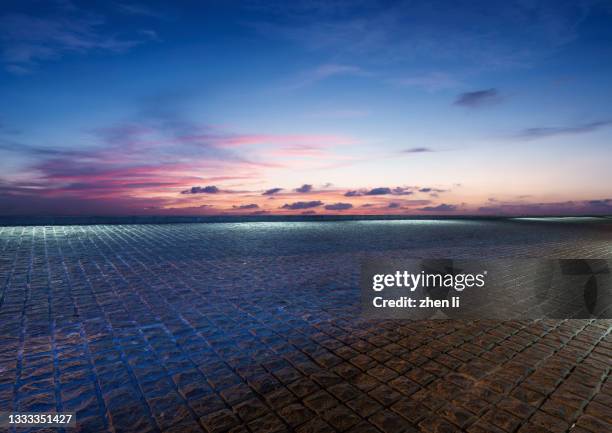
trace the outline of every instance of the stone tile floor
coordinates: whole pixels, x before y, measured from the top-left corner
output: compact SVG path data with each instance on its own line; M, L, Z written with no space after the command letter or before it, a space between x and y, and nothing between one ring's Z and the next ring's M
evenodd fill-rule
M332 236L319 239L332 247L294 251L280 242L272 244L232 226L188 224L138 226L0 227L0 411L76 411L79 431L152 432L394 432L612 432L612 321L590 320L518 322L482 321L368 321L360 318L357 283L358 262L365 256L380 255L391 257L497 255L609 258L612 254L609 236L564 242L557 240L466 246L439 242L435 248L358 250L340 247ZM313 239L292 232L287 236L295 246Z

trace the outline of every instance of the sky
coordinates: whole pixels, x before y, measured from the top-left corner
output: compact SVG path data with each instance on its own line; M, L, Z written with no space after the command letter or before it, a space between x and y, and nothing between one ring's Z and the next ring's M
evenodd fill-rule
M0 215L231 215L270 214L551 215L612 214L612 1L507 1L291 1L97 2L4 0L0 6Z

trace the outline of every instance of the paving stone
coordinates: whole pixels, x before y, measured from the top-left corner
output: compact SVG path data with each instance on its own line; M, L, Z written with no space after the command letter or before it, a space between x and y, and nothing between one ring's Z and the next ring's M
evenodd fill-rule
M390 387L386 385L381 385L371 391L367 394L376 400L384 406L388 407L389 406L401 398L402 396L401 394L395 391Z
M220 410L226 407L223 401L220 397L215 394L208 395L195 399L189 400L188 404L197 416L201 417Z
M360 354L350 359L350 362L358 368L362 370L362 371L366 371L376 365L376 360L365 354Z
M290 404L296 400L295 396L286 388L279 388L264 395L265 400L268 405L274 409L278 409Z
M507 432L513 432L520 424L521 420L513 415L501 409L497 408L492 408L483 416L483 420L484 420L494 425Z
M373 424L367 421L362 421L349 429L347 433L381 433Z
M521 419L527 419L532 413L536 411L536 408L521 401L515 398L510 397L506 397L501 400L497 403L497 407L504 410L517 417Z
M550 415L542 411L538 410L530 419L531 423L541 426L545 428L549 431L554 433L557 432L564 432L569 428L569 424L563 420Z
M404 376L400 376L388 382L390 387L399 392L405 396L409 396L419 390L420 386L406 377Z
M169 398L163 397L156 398L148 401L152 414L155 419L157 424L163 429L192 418L191 413L187 405L182 402L175 395Z
M466 430L469 433L506 433L504 430L482 419L479 419Z
M436 414L440 415L444 417L449 421L460 428L464 429L471 424L477 419L474 414L461 407L456 406L449 404L437 410Z
M320 389L320 388L316 383L311 380L306 378L302 378L288 385L288 389L296 395L300 399L313 393Z
M146 414L146 412L142 406L138 408L128 408L110 412L109 420L111 425L116 431L142 431L153 430L155 426L152 420ZM84 422L79 419L79 423Z
M343 432L347 430L362 420L353 410L343 405L339 405L329 410L324 412L322 416L330 425L339 431Z
M365 394L360 394L358 397L345 403L352 409L360 416L365 418L376 412L381 409L382 409L382 405L370 397Z
M237 405L233 408L234 412L244 421L247 422L264 415L265 413L269 412L268 407L257 398L253 398L245 401Z
M339 404L338 400L337 400L327 392L323 390L317 392L304 399L304 404L312 410L318 414L320 414L334 407Z
M390 410L384 409L369 417L369 421L377 427L381 431L385 433L404 432L408 433L418 431L410 424L406 420Z
M332 395L342 402L346 402L359 396L361 393L358 389L351 385L347 383L341 383L330 387L329 386L328 390Z
M577 419L581 412L580 408L582 405L578 407L574 407L564 404L559 400L554 398L546 401L540 408L540 409L548 414L561 419L565 421L570 424L573 424L576 419Z
M370 375L383 382L386 382L398 376L398 373L391 369L380 364L372 368L368 369L367 373Z
M590 415L585 415L580 417L576 423L578 426L594 433L603 432L607 432L612 431L612 423L609 423L603 420Z
M415 425L424 418L430 415L431 411L424 405L417 401L411 400L406 400L402 399L396 403L391 407L392 410L402 417L406 419L411 423Z
M426 418L418 424L421 431L433 433L458 433L462 431L459 428L442 418L436 415L434 415Z
M191 420L192 421L177 424L173 426L163 430L162 429L163 433L200 433L204 431L197 421ZM142 431L137 429L136 429L133 431ZM232 431L236 431L233 428Z
M208 433L217 433L226 431L230 429L239 425L240 423L237 417L230 411L226 409L223 409L200 418L201 423Z
M585 413L606 423L612 425L612 406L609 406L595 402L596 401L591 401L586 408Z
M335 431L327 422L320 418L315 418L310 421L299 427L296 430L297 433L335 433L336 429Z
M255 432L270 433L278 433L287 431L287 428L283 422L276 416L270 413L254 420L248 423L248 428Z
M530 423L524 425L519 428L518 433L549 433L549 430L542 426ZM575 431L573 430L572 429L572 433Z
M305 407L301 404L297 403L286 406L278 412L280 416L290 427L294 428L306 422L314 417L314 413Z
M480 245L474 249L452 244L424 251L407 248L391 250L328 249L327 244L287 243L270 247L263 240L252 252L241 225L187 224L0 227L0 291L4 297L0 305L0 410L55 410L60 396L62 408L77 411L80 426L75 431L218 431L239 432L295 430L300 433L327 431L449 431L456 428L471 433L566 431L575 423L571 433L610 431L612 386L609 374L612 340L610 320L474 321L372 321L359 315L357 265L371 254L401 260L413 255L495 256L591 256L596 253L610 258L609 239L560 241L539 245ZM247 236L260 236L253 227ZM24 304L26 289L31 297Z
M362 391L366 392L371 390L381 384L381 382L373 377L366 374L362 374L350 380L351 383Z

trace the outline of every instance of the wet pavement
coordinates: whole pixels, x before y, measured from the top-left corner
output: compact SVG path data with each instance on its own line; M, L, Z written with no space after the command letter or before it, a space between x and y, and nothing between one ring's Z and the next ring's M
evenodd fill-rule
M65 431L116 432L277 432L414 432L612 432L612 335L612 320L478 321L373 321L360 318L358 281L359 261L369 257L511 257L612 258L610 227L584 229L576 226L470 222L434 224L372 221L365 223L275 223L0 227L0 411L76 412L78 428Z

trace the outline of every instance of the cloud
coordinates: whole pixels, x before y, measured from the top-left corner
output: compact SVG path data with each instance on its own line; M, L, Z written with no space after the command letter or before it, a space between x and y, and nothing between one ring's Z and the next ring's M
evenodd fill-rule
M20 13L10 13L0 16L0 46L5 69L14 74L25 74L30 73L43 61L58 59L69 53L78 53L82 54L95 50L117 53L123 52L149 41L150 37L142 33L134 34L132 38L120 38L115 35L105 33L104 28L106 21L103 16L83 12L75 8L65 9L55 11L54 15L42 16Z
M320 201L300 201L289 204L284 204L281 208L283 209L296 210L303 209L307 209L321 206L324 204Z
M238 191L217 191L213 187L200 186L192 189L191 185L202 183L214 186L213 182L223 182L229 180L251 179L258 176L261 169L270 165L247 160L243 152L240 156L230 149L219 149L214 141L204 137L192 140L194 136L212 130L207 124L195 122L185 115L173 97L162 97L142 99L135 114L128 119L87 131L93 138L84 146L75 138L74 143L64 139L62 148L52 144L34 145L0 137L0 158L19 158L19 164L10 167L13 172L3 171L1 178L15 184L15 174L27 173L28 178L41 186L28 187L40 195L77 197L112 202L115 197L133 197L144 196L166 197L165 203L178 205L177 200L187 203L195 198L192 194L234 193ZM231 135L217 129L216 136ZM184 194L179 199L175 196L181 190ZM200 173L207 173L208 177L201 177Z
M371 65L379 65L387 71L398 65L432 64L437 65L459 65L468 72L529 66L577 39L584 28L585 19L600 2L595 1L565 2L540 2L514 0L505 2L465 2L451 10L440 2L413 1L377 2L325 1L261 2L250 2L249 11L256 13L249 25L265 37L276 40L283 39L300 44L309 52L335 59L338 63L358 60ZM443 70L405 76L405 85L433 89L450 88L456 80Z
M347 191L344 195L344 196L349 197L356 197L361 196L364 194L360 192L355 190L350 190L352 191Z
M403 200L402 203L403 206L424 206L429 204L432 202L429 200L416 199L414 200Z
M592 132L612 125L612 120L606 120L602 121L597 121L569 126L553 127L534 127L525 129L517 134L517 137L528 140L544 138L555 136L570 135L582 134Z
M401 86L412 87L416 87L431 92L455 88L459 87L462 83L447 73L435 72L431 72L431 73L409 76L394 80L395 83Z
M411 195L414 193L407 187L396 187L390 192L394 195Z
M333 204L325 205L324 209L329 210L337 210L339 211L351 209L353 205L349 203L343 203L339 202Z
M167 18L167 13L162 13L151 8L144 4L136 3L116 3L117 10L125 14L130 15L149 17L158 19L162 19Z
M595 200L590 200L586 202L587 205L595 207L608 207L612 206L612 199L608 198L609 199Z
M283 188L272 188L263 192L262 195L265 195L270 196L275 194L283 190Z
M346 119L359 118L369 116L370 112L366 110L348 109L338 109L334 110L326 110L315 112L307 116L312 118L335 119Z
M387 207L390 209L396 209L401 207L401 204L396 202L390 202Z
M392 189L388 187L377 187L372 189L363 191L355 190L351 190L346 192L343 196L350 197L366 196L383 195L409 195L413 194L410 187L396 187Z
M311 184L304 184L300 187L295 189L296 192L301 193L306 193L311 192L311 191L313 187Z
M454 103L455 105L462 106L470 108L478 108L496 103L500 101L500 96L497 90L493 88L482 90L462 93L456 99Z
M535 203L528 203L520 202L516 203L508 202L496 202L478 208L478 212L482 214L493 215L504 215L523 216L530 215L537 216L560 215L612 215L612 198L575 201L571 200L563 202Z
M439 193L446 192L446 190L442 189L428 187L424 187L419 189L419 192L427 193L431 193L431 192L435 193Z
M439 204L441 205L433 206L427 206L419 209L419 210L424 211L448 212L449 212L457 210L457 206L453 205L445 204Z
M235 141L257 143L269 138L273 144L282 143L287 139L295 143L307 143L311 141L319 145L339 142L336 136L323 136L254 134L250 135L235 134L207 124L193 121L186 113L185 95L169 93L141 99L134 114L128 118L86 131L91 137L86 146L77 146L78 142L65 140L60 148L53 144L35 145L18 142L4 134L0 139L0 158L19 159L19 164L9 167L15 172L3 172L0 178L20 188L21 194L32 193L39 196L76 198L98 200L103 203L115 203L117 197L126 198L126 205L140 206L137 197L159 197L155 204L161 213L170 208L183 209L203 195L213 196L248 191L225 190L214 182L261 178L261 170L276 166L268 162L251 161L247 159L248 151L238 153L226 143ZM14 180L23 173L36 185L19 186ZM259 193L271 197L284 189L272 188ZM23 214L29 213L25 202L20 200ZM238 202L221 205L227 208ZM306 191L309 186L302 186L300 191ZM227 200L223 197L214 200ZM118 208L117 213L125 212Z
M357 142L350 137L338 135L310 134L279 135L271 134L239 134L229 135L225 134L218 136L209 133L200 137L209 140L213 140L217 146L229 148L263 144L281 145L287 149L323 149L340 145L354 144ZM197 136L192 138L198 138Z
M401 153L422 153L433 152L435 151L430 148L424 147L416 147L407 149L401 151Z
M366 192L365 195L384 195L391 194L391 189L387 187L376 187L378 188L374 188Z
M181 194L216 194L220 192L219 188L213 185L209 186L202 187L198 186L197 186L190 188L191 189L181 191Z
M314 84L320 81L339 76L364 76L369 74L358 66L345 64L337 64L331 63L321 65L311 70L305 72L292 84L288 86L291 89L296 89Z
M244 205L233 205L232 208L235 209L244 210L253 209L257 209L260 207L256 204L246 204Z

